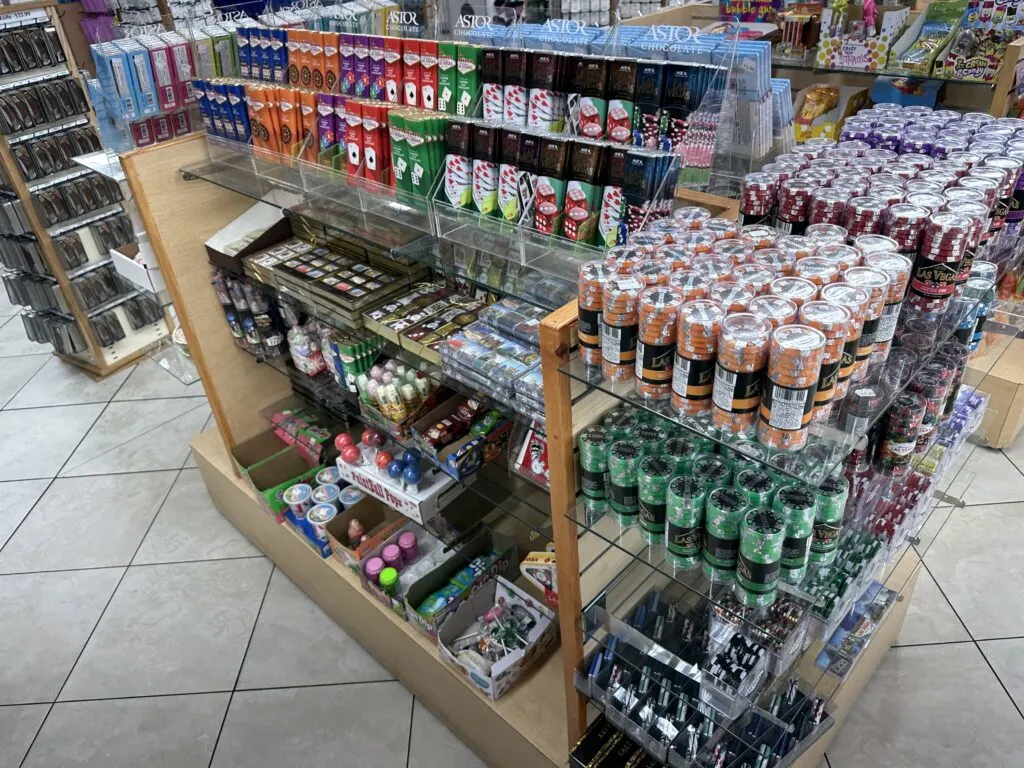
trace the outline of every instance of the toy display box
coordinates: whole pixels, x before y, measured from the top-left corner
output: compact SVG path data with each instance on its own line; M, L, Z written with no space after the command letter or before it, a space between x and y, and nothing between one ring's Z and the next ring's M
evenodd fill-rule
M481 588L461 603L453 614L442 625L438 634L438 649L440 657L457 669L475 686L495 701L506 693L529 666L538 660L555 642L557 629L552 611L502 577L485 583ZM526 648L512 652L496 662L487 671L473 664L467 654L461 657L452 650L452 643L464 634L481 617L500 601L522 606L532 614L536 623L530 631Z
M844 31L833 35L837 22L834 9L828 8L822 9L819 40L815 63L817 67L854 69L871 71L884 68L892 47L907 23L910 11L908 7L892 5L878 5L874 36L865 36L852 30L863 26L862 6L849 5Z
M794 129L797 142L804 142L813 137L822 137L838 139L843 123L847 118L869 105L870 101L868 89L851 86L841 86L816 84L800 90L795 97L795 120Z

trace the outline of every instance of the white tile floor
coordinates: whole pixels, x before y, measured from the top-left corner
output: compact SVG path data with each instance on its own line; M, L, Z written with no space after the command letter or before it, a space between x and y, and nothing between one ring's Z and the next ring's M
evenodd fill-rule
M200 384L185 387L149 361L98 384L48 356L48 349L25 340L20 320L0 304L0 590L0 767L198 768L369 765L385 768L477 768L483 765L450 731L325 615L214 509L189 453L188 442L210 419ZM969 506L936 517L924 540L932 543L903 631L826 756L830 768L1020 768L1024 757L1024 592L1018 589L1024 569L1016 551L1024 542L1024 437L1004 452L975 449L964 465L979 476L966 495Z

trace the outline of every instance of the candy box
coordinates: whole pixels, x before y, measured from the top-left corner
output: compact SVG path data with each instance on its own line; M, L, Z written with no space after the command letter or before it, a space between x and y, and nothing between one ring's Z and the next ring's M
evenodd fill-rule
M454 478L463 481L485 464L493 461L499 457L511 434L513 422L505 418L498 419L493 423L487 421L486 411L475 419L468 433L459 437L449 444L441 446L427 438L427 434L433 426L453 415L465 398L457 395L442 402L415 422L411 428L418 447L425 456ZM481 424L476 430L483 434L473 434L473 425Z
M867 89L854 86L824 86L839 90L835 106L823 112L815 104L814 90L822 86L812 85L797 92L795 96L794 110L796 117L794 128L798 143L812 138L821 137L838 139L844 120L869 105L870 97Z
M308 460L296 446L288 446L283 450L247 468L243 475L250 486L256 493L262 506L281 523L284 519L283 514L287 508L283 498L284 491L292 485L311 481L321 466L310 466Z
M834 35L828 34L837 21L833 8L824 8L821 13L820 35L816 57L816 65L822 67L845 68L872 70L884 68L890 52L905 26L910 12L909 8L896 5L879 5L875 23L876 34L871 37L844 32ZM863 7L850 5L846 12L846 28L850 28L853 22L863 22Z
M960 25L967 4L966 0L941 0L929 4L925 9L900 37L897 29L898 40L890 42L891 46L888 56L887 69L908 74L929 75L935 62ZM904 9L904 13L909 13L909 9Z
M455 555L412 583L405 595L408 611L408 620L432 641L436 642L439 629L464 600L496 576L514 579L517 573L518 547L512 538L485 527L477 530L476 534L457 549Z
M372 497L366 496L349 508L342 510L327 526L327 534L334 556L355 574L360 575L359 563L367 557L369 552L381 546L383 542L408 523L408 519L387 505ZM353 520L358 520L364 529L365 540L351 548L348 536L349 526Z
M471 683L495 701L506 693L529 666L537 661L555 642L557 633L553 612L506 579L500 577L486 582L480 589L468 597L444 623L438 633L438 649L440 658L453 666ZM535 622L528 635L526 648L516 650L495 662L487 669L479 666L469 655L452 650L454 641L465 633L482 616L501 601L507 606L518 606L526 610Z

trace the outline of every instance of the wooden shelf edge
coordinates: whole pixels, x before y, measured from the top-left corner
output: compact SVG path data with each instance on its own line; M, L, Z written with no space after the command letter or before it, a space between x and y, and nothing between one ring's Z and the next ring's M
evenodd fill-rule
M436 647L413 627L372 599L361 587L356 576L334 558L322 559L289 527L277 524L263 509L243 479L235 477L233 465L218 433L209 430L194 438L192 446L202 478L217 508L334 620L419 698L489 765L498 768L565 766L568 759L560 656L556 651L526 673L511 691L494 703L483 696L437 656Z

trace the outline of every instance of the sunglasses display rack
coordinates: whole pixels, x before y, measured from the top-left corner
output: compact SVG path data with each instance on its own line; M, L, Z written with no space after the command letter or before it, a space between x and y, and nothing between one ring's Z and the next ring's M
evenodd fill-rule
M112 265L111 250L135 242L135 229L123 206L125 196L120 183L79 163L76 158L98 152L102 148L82 82L69 66L70 57L54 3L33 3L30 11L7 5L0 10L0 271L9 301L23 308L22 319L30 340L51 344L61 359L102 377L137 358L169 333L158 301L119 276Z

